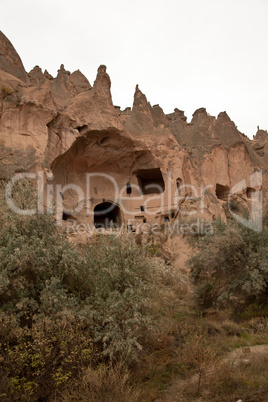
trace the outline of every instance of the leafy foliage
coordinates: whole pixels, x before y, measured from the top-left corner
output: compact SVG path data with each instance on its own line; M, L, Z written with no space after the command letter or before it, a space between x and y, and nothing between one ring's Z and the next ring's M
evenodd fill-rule
M108 236L96 238L82 248L73 247L58 227L53 217L48 215L24 216L5 212L0 219L0 400L63 400L122 401L155 400L170 382L179 378L190 386L181 392L189 401L198 392L207 401L209 395L215 400L229 400L238 388L241 397L241 382L236 379L237 370L226 369L226 377L214 372L218 357L232 345L251 345L257 342L267 343L267 324L261 332L250 327L248 333L233 322L210 322L198 315L189 301L193 288L189 278L172 265L164 265L147 250L136 246L129 235L120 239ZM256 308L267 306L267 231L258 234L237 226L228 227L217 221L214 236L193 236L192 241L198 248L197 254L190 262L194 279L198 306L205 310L211 306L237 309L241 312L248 306L254 317ZM36 204L35 195L29 182L20 181L11 195L20 208L34 208ZM256 383L262 385L262 379L255 366ZM193 387L192 376L195 372L199 378ZM216 313L225 317L226 310ZM263 326L265 321L261 318L258 325ZM235 378L231 388L229 378ZM247 373L242 379L251 377Z
M196 296L196 302L202 310L211 307L231 307L238 312L243 311L247 306L256 303L260 309L267 303L268 281L268 255L267 251L268 237L268 232L266 228L260 234L237 224L226 226L215 224L215 232L213 236L205 236L199 239L197 254L189 260L193 279L197 285Z
M151 325L150 312L148 300L153 290L153 279L157 274L157 270L146 256L142 249L137 247L130 238L121 239L112 237L99 238L93 245L88 244L81 250L71 245L64 234L58 228L53 216L44 214L29 216L18 215L10 213L8 219L2 221L0 232L0 318L2 322L0 337L0 364L2 359L3 373L2 383L6 384L1 392L11 392L15 395L46 395L42 386L43 380L50 389L59 387L80 371L84 365L96 365L105 360L123 359L130 363L142 347L139 341L143 329L149 329ZM23 206L30 205L24 200L32 194L25 182L16 195L22 194Z
M123 353L127 356L133 356L134 351L142 349L138 339L141 328L150 328L150 319L148 315L148 308L146 309L152 289L152 275L154 270L145 256L144 252L134 245L132 241L127 239L123 242L113 237L104 238L99 241L97 249L94 245L88 245L83 254L84 264L84 279L86 276L86 281L84 281L84 286L80 286L86 297L84 307L80 312L81 316L86 317L90 317L94 330L94 341L102 343L103 349L103 353L111 358L119 353Z

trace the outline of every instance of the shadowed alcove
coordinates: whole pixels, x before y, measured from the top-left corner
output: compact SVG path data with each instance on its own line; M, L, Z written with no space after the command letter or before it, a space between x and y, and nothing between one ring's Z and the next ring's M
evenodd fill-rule
M158 167L153 169L139 170L137 173L137 177L139 185L140 188L143 194L158 194L164 192L165 188L165 185L161 171Z
M225 186L218 184L216 184L216 194L217 198L222 200L224 201L228 201L229 193L230 189L229 186Z
M103 228L107 229L113 227L120 227L122 223L122 219L121 212L119 206L113 203L109 202L104 202L95 206L94 211L94 226L97 228Z

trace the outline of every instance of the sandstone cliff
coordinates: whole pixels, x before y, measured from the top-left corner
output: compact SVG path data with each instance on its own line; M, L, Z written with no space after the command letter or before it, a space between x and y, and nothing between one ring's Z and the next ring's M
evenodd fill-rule
M225 194L237 183L245 179L244 201L252 189L250 178L255 171L263 171L262 189L265 195L268 184L267 176L268 162L268 131L259 130L252 141L240 133L225 111L220 113L217 118L209 115L204 107L199 109L193 114L192 121L188 123L183 111L176 108L173 113L166 115L159 105L151 106L137 85L134 97L133 107L123 111L113 105L111 93L111 82L104 66L100 66L93 87L79 70L73 73L67 72L62 64L55 79L37 66L27 74L17 53L8 39L0 31L0 146L1 152L0 177L7 180L15 173L42 170L53 174L53 183L63 185L75 183L85 190L85 174L91 172L109 174L116 180L119 186L137 187L141 181L147 182L151 173L152 179L159 184L163 178L164 187L170 179L172 193L184 186L184 199L180 201L188 211L192 209L199 211L200 194L195 193L194 189L209 186L205 196L204 212L206 219L214 219L218 216L224 216L224 208ZM93 194L90 198L92 209L103 200L112 199L108 184L103 183L98 186L95 182ZM136 218L140 217L146 222L145 214L140 209L140 205L129 198L126 202L127 208L133 210ZM177 201L168 204L165 200L160 216L176 215ZM69 193L65 198L63 208L72 209L77 197ZM80 218L85 218L86 212L81 211ZM156 208L153 202L148 208Z

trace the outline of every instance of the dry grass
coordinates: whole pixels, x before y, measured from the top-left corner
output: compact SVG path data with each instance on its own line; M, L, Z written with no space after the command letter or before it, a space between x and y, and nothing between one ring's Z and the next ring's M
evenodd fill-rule
M178 362L183 362L182 370L171 382L171 386L164 391L160 400L167 402L182 401L202 401L229 402L241 399L245 402L268 401L268 342L267 319L263 318L240 324L227 320L222 322L210 320L206 321L196 318L194 334L193 332L194 324L190 318L184 322L184 329L180 331L184 336L185 344L176 350ZM205 335L204 342L199 342L202 331ZM259 346L265 343L267 346Z
M257 354L252 357L248 356L244 359L238 359L234 361L226 361L221 364L215 369L214 373L207 378L206 389L210 398L216 395L218 397L222 397L222 400L230 400L231 396L236 396L241 399L249 398L257 392L268 392L268 355L264 356Z
M63 401L61 402L78 401L105 402L116 402L114 401L123 402L127 401L130 402L137 402L142 400L142 392L139 386L131 385L129 372L125 370L125 368L119 364L113 367L99 366L98 369L87 368L84 372L82 380L80 384L77 388L70 390L66 390L62 395L56 395L54 401Z
M213 367L208 368L206 373L203 377L200 392L197 392L198 384L198 375L191 375L185 379L180 378L176 380L167 392L163 394L161 400L166 402L183 401L206 401L225 402L236 401L240 399L244 402L263 401L267 401L268 393L268 358L260 355L247 360L230 361L225 359L217 364Z

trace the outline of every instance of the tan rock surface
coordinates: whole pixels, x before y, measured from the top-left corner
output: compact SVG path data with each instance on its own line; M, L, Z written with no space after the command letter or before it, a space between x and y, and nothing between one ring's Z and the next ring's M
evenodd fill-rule
M6 72L19 79L27 83L27 75L21 60L15 49L7 37L0 31L0 70Z
M93 87L79 70L71 74L61 66L55 79L37 66L27 75L21 61L14 48L1 32L0 38L0 144L1 150L0 177L11 177L14 172L34 170L41 168L51 169L54 174L54 184L77 183L83 188L86 173L98 171L112 175L123 189L128 184L134 186L138 186L138 172L146 170L156 172L159 168L165 184L164 199L160 215L168 217L178 207L178 196L172 203L168 202L168 187L170 182L172 195L176 194L178 183L184 188L183 208L187 211L197 211L197 217L201 211L205 219L212 220L219 216L224 219L223 201L219 199L219 189L230 188L243 179L250 188L250 176L257 170L263 170L263 191L268 185L267 173L268 169L268 133L260 129L252 141L238 131L226 112L220 113L217 118L209 115L204 107L199 109L193 114L192 121L188 123L183 111L176 108L173 113L166 115L159 105L151 106L137 85L134 97L133 107L123 111L113 105L111 93L111 81L104 65L100 66ZM93 201L93 206L102 200L113 196L102 182ZM145 218L140 209L140 201L135 203L130 197L126 202L133 210L139 219ZM202 188L207 187L202 212ZM75 202L71 199L64 200L71 205ZM156 205L152 204L149 208L156 209Z

